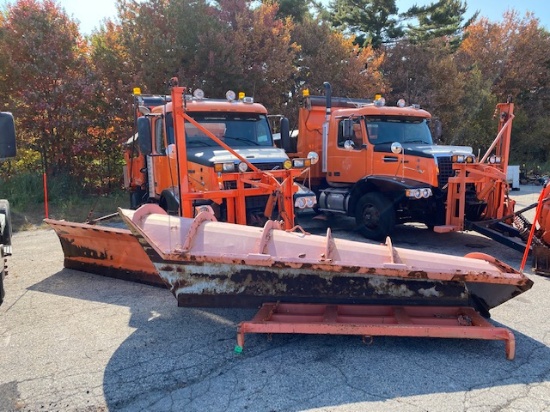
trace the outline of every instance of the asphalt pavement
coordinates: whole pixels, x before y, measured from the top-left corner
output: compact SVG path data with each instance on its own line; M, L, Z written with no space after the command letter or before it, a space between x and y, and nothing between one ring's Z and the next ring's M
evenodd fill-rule
M252 318L256 310L178 308L175 299L168 290L94 275L63 268L63 254L55 233L50 229L15 233L6 286L6 299L0 310L0 411L259 411L264 412L287 411L550 411L550 279L532 273L529 260L525 272L534 282L532 289L491 311L493 324L511 329L516 339L516 357L511 361L506 359L503 342L478 340L376 337L370 342L354 336L274 335L247 335L243 354L234 353L237 323ZM519 269L522 254L475 233L435 234L420 226L406 225L399 227L393 237L394 246L433 251L444 254L463 255L472 251L483 251ZM323 233L330 223L333 235L364 241L354 230L354 222L344 219L327 222L307 219L302 222L312 233ZM512 193L520 208L537 201L541 186L524 187Z

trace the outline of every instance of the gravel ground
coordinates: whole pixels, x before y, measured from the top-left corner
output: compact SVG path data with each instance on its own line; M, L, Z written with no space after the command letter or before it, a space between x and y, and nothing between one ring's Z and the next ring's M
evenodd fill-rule
M531 290L492 310L492 323L511 329L516 338L516 359L506 361L503 342L472 340L379 337L368 343L352 336L275 335L270 340L264 335L248 335L244 352L239 355L234 353L237 323L252 318L256 310L179 308L168 290L102 277L63 268L63 253L53 230L16 233L14 240L14 255L10 258L6 300L0 308L0 411L268 411L550 411L550 279L526 272L535 283ZM396 246L459 255L478 250L493 255L518 269L522 254L472 232L437 235L419 226L407 225L399 228L392 240ZM524 186L513 194L520 208L536 201L541 186ZM353 230L353 222L343 219L331 222L334 236L362 240ZM324 233L327 223L305 219L303 224L313 233Z

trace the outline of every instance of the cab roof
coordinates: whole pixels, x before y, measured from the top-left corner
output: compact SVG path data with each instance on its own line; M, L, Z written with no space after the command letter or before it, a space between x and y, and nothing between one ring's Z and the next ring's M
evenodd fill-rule
M242 101L232 101L213 99L193 99L189 100L186 100L186 110L190 112L224 112L247 113L267 114L267 109L262 104L256 103L245 103ZM168 112L172 112L172 102L167 102L164 109ZM152 109L153 113L163 112L163 106L158 106Z

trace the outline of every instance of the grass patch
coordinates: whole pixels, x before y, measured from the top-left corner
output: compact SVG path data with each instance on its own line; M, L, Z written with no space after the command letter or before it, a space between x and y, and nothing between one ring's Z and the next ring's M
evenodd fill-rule
M118 207L129 208L129 196L123 189L113 190L106 194L94 193L84 189L78 183L67 177L49 178L48 183L48 203L46 209L42 176L27 174L15 176L9 179L2 179L1 185L2 189L1 197L7 199L10 203L13 231L31 230L48 227L42 221L48 214L48 218L78 222L83 222L116 212Z
M116 212L118 207L129 208L129 202L127 193L121 191L107 195L91 195L89 194L78 197L72 197L61 201L57 200L52 202L48 202L48 217L52 219L64 220L83 223L89 220L104 216ZM47 227L43 220L46 216L46 209L43 201L33 204L27 203L23 206L10 204L12 219L13 230L18 231L33 230Z

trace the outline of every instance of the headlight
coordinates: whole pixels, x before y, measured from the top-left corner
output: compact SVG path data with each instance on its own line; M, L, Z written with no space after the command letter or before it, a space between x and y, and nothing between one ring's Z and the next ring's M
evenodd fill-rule
M293 167L296 168L303 168L304 166L304 159L293 159Z
M500 164L501 162L501 158L500 156L496 156L492 155L494 156L489 157L488 161L492 164Z
M308 196L307 194L306 196L301 196L296 198L295 201L295 208L303 209L308 208L313 208L317 202L315 195Z
M240 162L238 165L238 170L242 173L246 172L248 169L248 165L244 162Z
M284 169L286 169L287 170L292 168L292 161L289 159L288 159L284 161L283 165Z
M422 194L422 195L423 198L427 198L431 196L432 194L432 193L431 189L427 188L425 188L421 190Z
M300 209L304 209L306 206L307 202L305 198L306 197L300 197L295 200L295 207L299 208Z
M311 165L311 159L299 158L295 158L297 159L292 159L293 164L293 168L304 169L302 168L310 167Z
M455 163L464 163L464 155L453 155L452 158L452 162Z
M405 193L408 198L415 199L427 198L431 196L432 196L432 192L430 188L420 188L416 189L407 189Z
M215 171L219 173L220 172L228 173L229 172L234 172L235 170L235 164L232 162L229 162L225 163L216 163L214 166Z
M452 162L455 163L474 163L475 158L474 157L473 155L453 155L451 158Z

